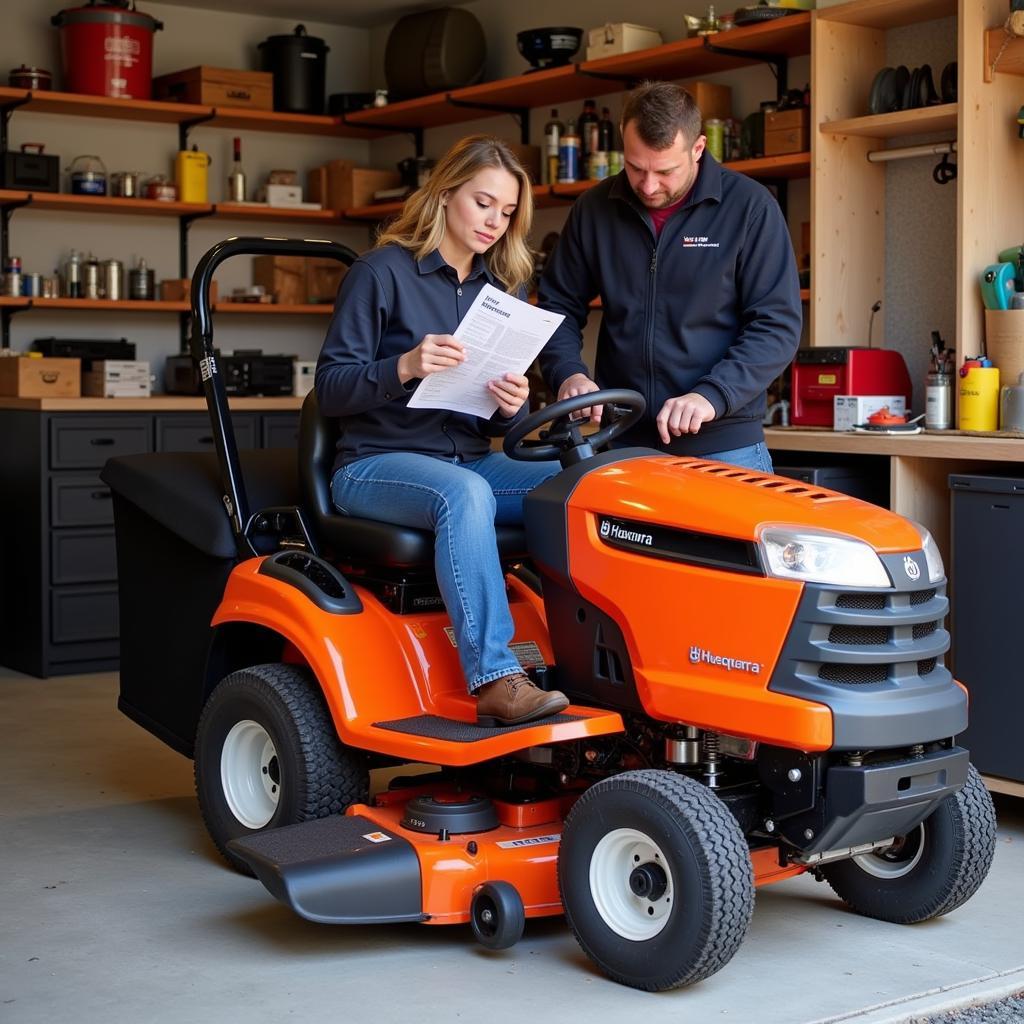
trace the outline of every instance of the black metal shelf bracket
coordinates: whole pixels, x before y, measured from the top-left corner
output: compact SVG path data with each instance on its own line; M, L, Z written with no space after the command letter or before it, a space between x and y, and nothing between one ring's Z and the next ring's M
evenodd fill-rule
M216 111L210 112L210 114L184 121L178 123L179 149L183 151L188 149L188 137L192 129L215 119L217 115Z
M530 108L461 100L447 93L446 100L449 105L462 109L472 109L479 110L484 113L490 113L507 114L516 119L520 126L521 140L522 145L528 145L530 137L529 124L529 116Z
M789 57L783 54L772 54L733 48L723 47L709 41L710 37L706 36L702 38L704 48L710 52L721 55L748 59L769 64L777 80L777 98L781 100L788 90L788 69Z
M32 308L33 303L30 298L25 305L17 306L8 306L0 307L0 348L5 349L10 349L10 322L14 315Z
M9 242L10 218L13 212L32 203L33 197L30 193L24 199L7 202L0 209L0 264L6 269L9 257Z

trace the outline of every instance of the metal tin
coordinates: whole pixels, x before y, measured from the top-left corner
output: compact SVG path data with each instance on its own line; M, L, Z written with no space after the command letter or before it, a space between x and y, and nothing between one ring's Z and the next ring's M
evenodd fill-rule
M82 297L93 300L101 298L101 270L99 262L94 258L89 258L82 267Z
M952 428L952 375L938 372L929 372L926 376L926 399L925 428L930 429L940 430Z
M41 297L42 293L42 275L38 273L30 273L22 275L22 295L29 297Z
M704 123L704 133L707 139L707 151L720 163L724 161L724 125L722 120L717 118L709 118Z
M131 269L128 275L128 297L132 300L152 300L155 296L154 270L147 268L145 259L140 259L138 267Z
M1002 388L1000 416L1000 429L1009 431L1024 432L1024 372L1022 372L1016 384L1007 385Z
M139 198L141 191L141 172L133 171L119 171L111 174L110 179L111 194L116 197L127 198Z
M69 168L70 182L70 190L72 194L104 196L107 194L107 172L102 160L96 155L84 155L75 158Z
M588 178L594 180L603 180L609 176L609 162L608 158L609 154L605 152L598 151L590 154L588 161Z
M118 301L124 297L124 266L122 262L116 259L108 259L101 264L102 272L102 285L105 298L109 300Z
M82 298L81 260L76 250L72 250L70 255L64 266L64 296L70 298Z
M60 298L60 281L58 277L54 276L45 276L42 280L40 297L47 298Z
M38 67L22 65L9 72L9 85L13 88L40 91L47 91L52 89L52 74L47 70Z
M2 292L5 297L20 297L22 286L22 275L18 272L9 272L3 273L2 286Z

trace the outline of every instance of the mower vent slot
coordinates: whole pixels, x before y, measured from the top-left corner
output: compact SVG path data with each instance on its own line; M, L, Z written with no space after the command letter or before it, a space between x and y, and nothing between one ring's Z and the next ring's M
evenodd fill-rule
M847 593L838 595L835 603L836 607L860 610L881 610L885 609L887 601L885 594L853 593Z
M890 631L887 627L843 626L833 626L829 633L828 640L829 644L844 645L884 645L890 640Z
M916 606L927 603L933 599L936 593L936 589L933 588L910 593L910 606Z
M937 665L937 658L930 658L928 659L920 660L917 664L917 671L920 676L924 676L934 671Z
M862 685L885 682L888 677L888 666L882 665L848 664L844 663L828 663L820 666L818 675L821 680L849 685Z
M931 622L914 625L912 634L915 641L931 635L935 632L938 626L937 622Z

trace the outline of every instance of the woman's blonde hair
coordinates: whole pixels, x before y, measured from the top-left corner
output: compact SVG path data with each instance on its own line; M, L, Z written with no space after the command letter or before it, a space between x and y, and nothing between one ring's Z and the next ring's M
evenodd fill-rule
M408 250L418 261L439 247L445 232L444 196L471 180L482 168L495 167L510 172L519 181L519 199L506 231L484 256L491 272L508 292L513 293L526 284L533 274L533 260L526 241L532 222L533 210L532 184L525 169L503 140L485 135L475 135L461 139L439 160L426 183L406 200L402 212L378 237L376 245L396 244Z

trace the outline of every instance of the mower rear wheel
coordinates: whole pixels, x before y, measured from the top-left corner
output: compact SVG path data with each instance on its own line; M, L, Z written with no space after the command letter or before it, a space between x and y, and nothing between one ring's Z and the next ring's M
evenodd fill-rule
M470 921L474 936L486 948L497 950L509 948L517 943L522 936L525 925L525 912L522 900L518 892L509 882L493 881L484 884L475 892L471 902Z
M992 800L975 768L970 766L967 782L959 792L946 798L919 827L896 841L891 849L822 866L821 873L834 891L852 909L862 915L894 923L913 924L947 914L968 900L979 888L989 871L995 848L996 819Z
M721 969L735 954L746 933L753 912L754 888L748 845L732 813L712 792L693 780L663 769L622 773L595 784L576 802L564 825L559 854L558 877L566 917L581 947L603 972L620 983L648 991L662 991L703 980Z
M250 868L226 849L229 840L264 830L339 813L368 794L368 773L363 754L344 747L338 738L317 683L306 668L284 664L263 664L240 670L225 677L212 692L201 714L195 745L195 782L200 808L209 833L218 849L236 870L252 875Z

